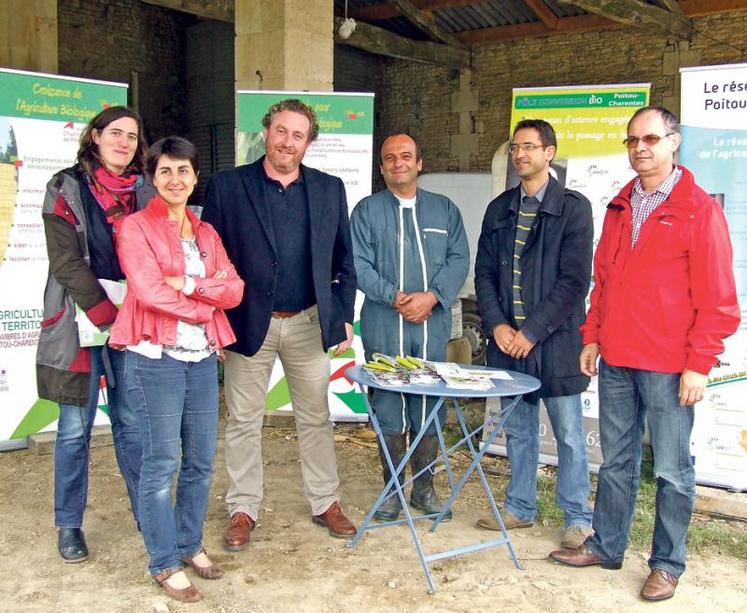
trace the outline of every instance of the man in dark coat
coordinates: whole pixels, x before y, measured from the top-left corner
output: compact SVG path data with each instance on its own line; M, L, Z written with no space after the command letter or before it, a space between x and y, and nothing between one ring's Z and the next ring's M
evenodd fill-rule
M301 165L306 150L319 132L314 111L300 100L287 99L272 106L263 119L266 154L258 162L215 174L208 186L203 219L215 227L246 286L241 305L226 311L238 341L227 348L225 362L225 392L229 413L224 440L229 487L226 499L231 520L224 534L224 544L230 551L245 549L257 519L263 491L261 435L267 389L276 357L280 358L289 385L299 440L304 488L314 522L326 526L333 536L350 537L356 529L341 511L337 490L339 483L327 396L330 368L328 349L337 344L336 355L349 349L353 336L355 281L345 189L341 179Z
M520 185L503 193L490 203L484 217L475 264L475 286L480 311L489 337L488 365L524 372L540 379L541 389L522 398L506 423L507 453L511 466L511 478L505 499L503 517L508 529L532 526L536 515L536 476L539 446L539 399L543 400L557 440L558 462L556 502L564 512L565 531L561 542L564 547L578 546L590 532L592 514L588 502L590 488L580 393L586 389L590 378L581 373L577 358L581 348L580 325L584 319L585 301L591 274L593 226L590 202L581 194L562 187L550 174L550 164L556 153L557 141L552 125L542 120L522 120L515 127L510 148L512 163L521 180ZM478 527L499 530L494 518L478 520Z

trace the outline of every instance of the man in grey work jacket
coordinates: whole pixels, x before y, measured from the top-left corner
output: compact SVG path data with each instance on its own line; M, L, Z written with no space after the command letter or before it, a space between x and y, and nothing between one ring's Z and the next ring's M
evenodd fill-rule
M469 264L469 248L460 212L454 203L444 196L417 189L417 174L423 168L417 143L409 135L397 134L386 139L382 146L380 169L388 189L361 200L352 213L351 222L354 261L359 288L365 295L361 318L361 336L367 359L375 352L408 355L436 361L444 361L451 328L450 308L465 280ZM375 390L372 403L394 465L399 465L406 451L408 430L413 441L436 400L420 396ZM414 481L410 505L426 513L440 512L442 506L433 489L433 473L429 470ZM438 448L433 424L410 457L414 476L435 460ZM396 520L402 510L398 497L392 496L380 508L374 517L380 521ZM390 478L390 471L380 447L385 484ZM442 422L446 411L445 404L438 415Z
M585 299L590 283L593 235L592 211L589 201L580 193L563 188L550 174L550 164L556 154L557 142L552 125L542 120L522 120L515 127L510 148L512 163L521 180L520 185L501 194L489 204L483 222L475 264L475 286L478 303L485 327L489 334L488 365L524 372L541 380L540 390L523 396L506 423L507 453L511 468L511 477L505 499L503 517L508 529L532 526L536 515L536 479L539 445L539 399L543 399L557 440L558 462L556 501L564 513L563 547L577 547L590 532L592 514L588 502L590 488L580 393L587 388L589 378L582 374L576 357L581 351L580 324L584 321ZM500 530L494 518L478 520L478 527Z

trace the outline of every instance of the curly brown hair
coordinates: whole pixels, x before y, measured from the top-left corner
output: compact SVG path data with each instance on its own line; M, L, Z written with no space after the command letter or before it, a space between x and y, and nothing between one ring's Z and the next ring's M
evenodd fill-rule
M298 113L305 116L310 121L309 138L309 143L313 142L317 137L319 132L319 126L316 115L311 106L298 99L285 99L274 104L269 108L262 120L262 124L265 129L269 129L273 119L276 114L286 111L290 111Z
M145 156L148 147L143 135L143 125L140 116L133 110L123 106L112 106L103 110L93 117L81 134L77 160L83 171L92 177L95 169L103 164L99 155L98 146L93 139L93 130L100 132L111 123L125 117L135 120L138 127L138 144L132 161L125 171L124 175L137 174L143 174Z

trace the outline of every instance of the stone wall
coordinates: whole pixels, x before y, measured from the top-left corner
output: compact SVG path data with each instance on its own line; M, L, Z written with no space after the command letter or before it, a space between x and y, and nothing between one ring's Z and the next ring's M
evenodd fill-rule
M679 109L679 67L744 62L746 58L747 10L694 19L695 35L690 43L673 43L663 37L628 28L598 32L558 35L475 47L473 69L466 73L417 63L386 59L382 60L377 87L377 143L387 134L403 129L412 132L420 141L424 159L424 170L432 172L459 171L489 171L493 153L509 136L512 87L650 82L652 86L651 102L668 106L677 113Z
M150 142L165 135L186 133L186 101L185 79L186 67L185 38L187 28L195 22L194 18L186 14L130 0L58 0L59 74L128 83L130 87L131 103L137 107L146 124L146 136Z

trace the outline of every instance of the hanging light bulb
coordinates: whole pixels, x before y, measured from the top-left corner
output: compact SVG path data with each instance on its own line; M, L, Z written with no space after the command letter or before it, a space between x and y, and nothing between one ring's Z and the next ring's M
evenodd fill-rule
M348 18L348 4L347 0L345 2L345 19L340 25L338 32L339 37L344 40L348 39L354 32L357 25L356 21L352 18Z

